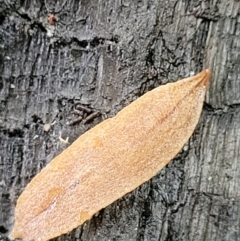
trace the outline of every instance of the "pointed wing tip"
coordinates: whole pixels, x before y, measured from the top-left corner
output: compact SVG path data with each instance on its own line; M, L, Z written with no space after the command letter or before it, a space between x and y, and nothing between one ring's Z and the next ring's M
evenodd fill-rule
M206 86L208 86L210 80L211 74L211 70L209 69L205 69L201 71L200 74L203 80L203 84Z
M208 74L209 76L209 78L211 74L211 70L209 69L205 69L203 70L207 76Z

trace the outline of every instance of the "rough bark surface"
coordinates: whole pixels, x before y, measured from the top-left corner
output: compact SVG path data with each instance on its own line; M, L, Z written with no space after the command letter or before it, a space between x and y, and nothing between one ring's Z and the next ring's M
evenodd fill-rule
M69 145L58 139L60 135L70 143L104 118L115 115L118 111L142 94L155 87L195 73L206 67L210 68L213 73L203 112L198 127L189 142L171 163L152 179L100 212L82 226L56 240L89 240L142 241L140 240L181 241L191 240L198 241L235 241L240 239L240 119L240 2L220 0L214 1L161 0L125 1L106 0L64 1L40 1L0 0L0 240L8 240L7 236L13 223L14 209L17 198L30 180L55 156ZM101 113L101 115L85 124L67 125L70 121L78 118L71 112L77 102ZM48 16L53 13L56 17L56 22L48 20ZM51 123L50 131L43 131L46 123Z

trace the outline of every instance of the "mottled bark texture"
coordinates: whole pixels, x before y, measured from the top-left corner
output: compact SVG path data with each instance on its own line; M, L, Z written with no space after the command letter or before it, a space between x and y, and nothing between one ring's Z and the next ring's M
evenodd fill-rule
M197 241L231 241L240 240L240 90L240 2L236 0L228 1L146 0L142 1L90 0L75 1L25 0L0 0L0 202L0 240L8 240L7 236L13 223L14 206L20 193L36 173L69 144L59 139L59 135L70 143L104 118L115 115L118 111L142 94L155 87L195 73L206 67L210 68L213 73L203 112L198 127L190 140L176 158L154 178L100 212L82 226L56 240L107 241L139 241L143 240L178 241L192 240ZM76 102L102 114L85 122L79 122L74 125L67 124L80 116L72 113ZM49 131L47 127L45 124L52 124Z

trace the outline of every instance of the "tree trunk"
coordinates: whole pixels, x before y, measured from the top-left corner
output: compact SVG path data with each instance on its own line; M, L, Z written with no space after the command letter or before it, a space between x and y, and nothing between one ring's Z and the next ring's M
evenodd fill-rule
M190 140L176 158L165 168L149 181L98 213L92 219L68 234L61 236L57 240L105 241L109 240L120 241L190 241L231 241L240 240L240 111L240 24L239 20L240 2L236 0L201 1L173 0L118 1L114 0L60 1L20 1L0 0L0 170L0 240L8 240L7 236L13 224L14 208L17 198L29 182L41 169L80 135L107 117L113 116L120 110L138 97L157 86L180 79L198 72L204 68L210 68L213 73L204 108L199 124ZM78 103L94 111L102 113L85 124L81 121L73 123L80 115L71 113Z

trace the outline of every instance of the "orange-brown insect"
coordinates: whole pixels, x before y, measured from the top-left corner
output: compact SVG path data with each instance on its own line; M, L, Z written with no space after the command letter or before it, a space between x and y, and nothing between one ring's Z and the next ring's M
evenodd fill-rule
M69 147L53 160L37 175L31 181L18 199L15 211L15 224L10 237L23 239L27 241L33 240L44 241L68 232L90 219L92 215L148 180L166 165L181 149L191 136L198 122L201 112L207 85L210 77L210 70L207 69L195 76L159 87L147 93L126 107L114 117L104 121L82 135Z

